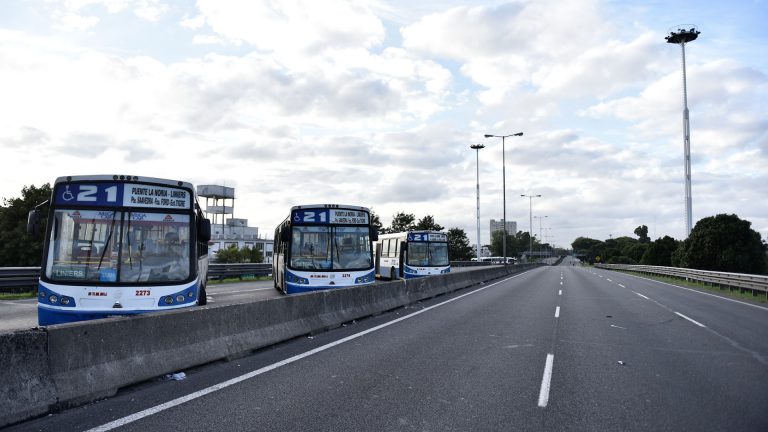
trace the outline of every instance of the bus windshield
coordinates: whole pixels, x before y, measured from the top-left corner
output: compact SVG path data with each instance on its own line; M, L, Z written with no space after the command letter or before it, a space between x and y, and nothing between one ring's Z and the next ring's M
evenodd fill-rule
M447 243L431 242L409 242L408 247L408 251L407 264L413 266L448 266L449 264Z
M372 260L368 227L332 226L294 226L292 232L293 236L290 255L290 267L299 270L355 270L371 268Z
M45 270L46 277L54 281L71 283L75 281L109 283L179 281L188 280L190 273L190 215L127 211L55 209L53 219L54 225L52 229Z
M448 243L443 243L429 242L430 265L435 266L449 266Z

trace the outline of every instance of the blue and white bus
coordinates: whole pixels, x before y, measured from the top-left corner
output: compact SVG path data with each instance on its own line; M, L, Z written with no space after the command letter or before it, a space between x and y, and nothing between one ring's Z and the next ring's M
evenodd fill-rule
M204 218L198 205L192 184L179 181L131 176L96 175L60 177L55 181L49 211L38 292L38 320L40 325L45 325L173 309L205 304L208 263L208 242L210 238L210 221ZM38 209L29 214L29 231L36 231L39 224Z
M433 231L409 231L400 233L382 234L375 243L375 253L376 275L381 278L390 279L396 279L401 277L406 279L431 275L450 273L450 267L447 234Z
M378 236L371 224L370 211L364 207L345 205L323 204L296 206L292 207L289 216L276 228L274 238L273 271L275 288L286 294L298 293L326 289L370 284L375 281L371 244Z

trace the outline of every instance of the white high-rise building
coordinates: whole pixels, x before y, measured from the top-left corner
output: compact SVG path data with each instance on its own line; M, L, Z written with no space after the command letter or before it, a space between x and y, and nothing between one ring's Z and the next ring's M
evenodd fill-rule
M499 220L491 219L490 222L490 232L491 240L493 237L493 233L497 231L502 231L504 228L504 219ZM509 235L515 235L517 232L517 225L516 221L506 221L506 230Z

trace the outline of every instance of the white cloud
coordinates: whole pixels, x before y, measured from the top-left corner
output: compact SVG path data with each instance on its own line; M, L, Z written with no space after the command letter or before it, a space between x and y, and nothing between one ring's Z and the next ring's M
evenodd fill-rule
M273 52L284 52L302 56L318 54L327 49L340 48L369 48L382 42L384 34L383 24L371 11L355 2L343 0L317 1L292 0L276 2L262 0L245 2L230 0L200 0L197 5L206 22L214 32L234 42L245 42L261 50Z
M631 235L637 225L648 224L652 235L681 237L683 228L681 89L678 51L666 44L655 25L631 13L651 6L585 0L570 2L543 1L432 3L330 1L246 2L202 0L193 5L147 0L46 2L45 10L60 18L71 13L71 35L34 28L0 31L0 158L15 162L0 173L0 195L13 196L25 185L52 181L57 175L117 172L224 184L238 188L238 214L268 233L293 204L327 201L373 206L386 224L397 211L434 215L439 224L461 227L475 239L475 154L468 145L481 141L488 147L479 153L483 238L487 241L487 219L501 217L502 186L501 141L482 138L484 133L526 133L506 142L507 215L527 231L528 203L519 193L542 193L534 203L534 214L546 216L557 244L567 244L577 236ZM768 160L766 68L729 58L729 48L744 43L721 34L713 46L703 37L688 60L693 156L694 219L725 211L737 213L768 233L763 187ZM137 13L147 34L142 43L134 34ZM152 56L143 43L152 39Z
M55 21L54 28L65 32L86 31L96 26L100 20L98 17L92 16L83 16L75 13L67 12L58 12L53 15Z
M148 21L155 22L159 20L164 15L169 11L170 7L159 0L140 0L136 2L134 11L135 15Z

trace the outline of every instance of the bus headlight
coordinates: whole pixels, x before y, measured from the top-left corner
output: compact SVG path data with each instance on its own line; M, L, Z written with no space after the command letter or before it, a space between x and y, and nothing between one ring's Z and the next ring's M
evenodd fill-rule
M165 304L172 304L173 302L173 298L170 296L165 296L163 300Z
M58 297L55 295L50 295L48 298L49 302L52 304L54 304L58 302Z
M355 278L355 284L366 283L374 282L375 278L375 274L376 273L372 272L368 274L360 277Z
M62 305L68 305L70 303L70 299L67 297L62 297L60 301Z
M301 277L289 272L286 272L286 281L290 283L300 284L307 285L309 284L309 280L307 278Z
M184 302L185 300L185 296L182 294L180 294L176 296L176 301L180 303Z

